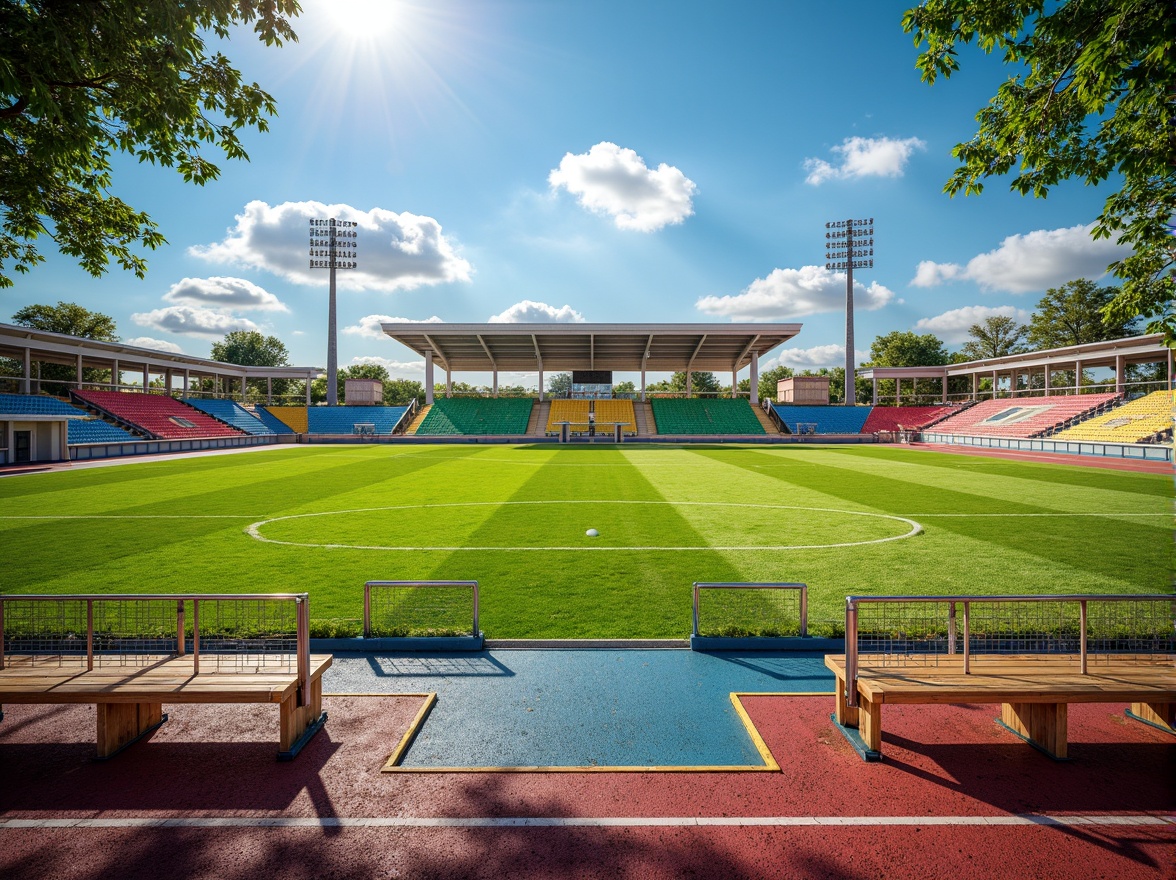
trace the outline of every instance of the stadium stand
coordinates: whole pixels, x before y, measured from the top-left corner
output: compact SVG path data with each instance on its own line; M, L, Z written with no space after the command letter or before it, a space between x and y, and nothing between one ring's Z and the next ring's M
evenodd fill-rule
M435 401L428 414L417 430L417 435L524 435L534 401L530 398L440 398Z
M774 411L792 434L812 433L817 434L861 434L865 424L874 408L869 406L812 406L781 404L771 404Z
M173 398L163 395L101 391L74 391L70 394L83 404L158 439L183 439L240 436L241 432Z
M0 415L58 415L75 418L84 415L82 411L68 403L53 397L42 395L0 394Z
M312 434L352 434L356 424L369 424L373 426L373 433L379 435L390 435L408 410L407 406L336 406L332 407L313 407L307 410L308 432Z
M636 425L636 417L632 401L628 399L602 399L594 401L594 407L597 423L607 425L613 423L622 422L623 433L627 435L633 435L637 434Z
M860 433L868 434L894 432L901 430L920 430L958 411L958 407L944 406L875 406L865 421Z
M1115 403L1122 396L1114 393L1045 396L983 401L959 414L946 419L935 426L935 432L956 435L996 436L1023 439L1046 436L1069 424L1096 415Z
M70 420L67 426L69 445L96 443L112 443L133 441L141 439L123 428L108 423L100 419L90 419Z
M277 433L306 433L308 429L307 406L274 406L262 407L258 406L257 411L260 418ZM275 423L285 426L286 431L280 431Z
M1157 391L1061 431L1053 436L1060 440L1083 440L1097 442L1109 442L1130 443L1145 442L1172 430L1174 409L1176 405L1176 391Z
M741 435L762 435L766 433L746 399L716 398L653 398L652 407L659 434L710 435L736 434Z
M255 435L272 435L277 433L265 424L257 417L235 402L227 399L206 399L184 398L183 402L236 428L248 434Z
M560 433L560 422L572 422L571 430L577 430L577 424L587 426L590 409L590 401L575 399L553 399L551 403L545 431L549 435L555 435Z

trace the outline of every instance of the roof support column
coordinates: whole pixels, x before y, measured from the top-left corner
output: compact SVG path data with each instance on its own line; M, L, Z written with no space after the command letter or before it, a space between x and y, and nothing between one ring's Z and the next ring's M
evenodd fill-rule
M22 379L21 387L23 393L27 395L31 393L31 349L25 346L23 354ZM9 446L10 450L13 447Z
M111 378L111 390L117 391L121 383L121 372L118 359L114 359L112 363Z
M80 390L83 380L83 358L82 354L78 354L76 360L76 382L79 389Z
M426 405L430 405L434 403L434 373L433 352L430 350L425 353L425 401Z
M1075 360L1075 379L1074 392L1075 394L1080 393L1080 389L1082 384L1082 362L1079 360Z
M759 375L758 352L751 352L750 371L750 401L753 406L759 406L759 393L758 389Z
M1167 382L1166 384L1169 391L1173 388L1173 370L1174 362L1173 349L1169 347L1166 352L1167 374Z
M447 367L445 371L446 377L446 398L452 397L452 370Z
M499 395L499 389L498 372L496 368L492 372L492 396L496 399Z
M538 372L538 380L539 402L543 402L545 399L544 384L544 371L540 360Z
M948 399L948 379L945 371L944 375L942 379L942 402L947 405Z
M978 372L972 372L971 377L971 400L976 402L978 393Z
M1044 381L1043 383L1045 396L1050 396L1051 390L1052 368L1048 363L1044 368Z
M183 372L183 390L186 397L189 392L190 388L190 368L185 368Z
M993 370L991 379L992 389L992 399L997 399L998 377L997 370Z
M895 380L896 385L895 392L895 402L896 406L901 406L901 380L897 376Z
M1116 384L1116 393L1123 393L1125 388L1125 381L1126 377L1125 370L1125 360L1124 355L1116 355L1115 362Z
M688 398L692 397L692 370L688 367L685 373L685 377L686 397Z
M149 385L149 365L145 363L143 367L142 376L142 387L145 394L147 392Z
M165 369L165 383L166 393L170 396L173 389L173 377L172 370L170 367Z
M240 378L241 388L241 400L242 404L247 403L247 378L245 374L242 374Z
M308 408L311 406L312 400L312 377L308 374L305 384L305 403Z
M272 405L272 377L266 376L266 393L267 405Z
M877 407L878 404L878 380L875 374L871 376L872 391L872 404Z
M737 377L737 371L733 368L731 375L731 397L736 399L737 395L737 386L738 382Z
M643 368L640 373L640 400L645 403L646 397L646 372ZM1171 354L1169 354L1169 359L1171 359Z

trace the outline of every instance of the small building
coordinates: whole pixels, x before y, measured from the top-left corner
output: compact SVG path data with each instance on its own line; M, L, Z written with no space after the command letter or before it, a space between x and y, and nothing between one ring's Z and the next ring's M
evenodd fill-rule
M830 400L829 389L829 378L825 376L798 376L777 381L776 401L782 403L804 405L828 405Z
M362 406L383 405L384 401L383 381L372 379L345 379L344 400L345 405Z

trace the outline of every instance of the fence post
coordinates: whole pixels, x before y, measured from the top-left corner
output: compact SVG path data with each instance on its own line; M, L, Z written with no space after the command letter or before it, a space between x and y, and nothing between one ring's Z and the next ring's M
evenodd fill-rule
M964 674L970 674L970 602L964 600L963 605L963 624L964 628L963 637L963 668Z
M697 581L693 584L692 619L692 633L695 637L699 635L699 585Z
M93 671L93 638L94 634L93 615L93 600L87 600L87 671Z
M0 670L4 669L5 665L4 660L4 602L2 598L0 598Z
M800 637L807 637L807 584L800 586Z
M194 598L193 603L193 674L199 674L199 600Z
M186 652L185 612L184 601L182 598L177 601L177 656L184 656Z
M1087 664L1087 600L1080 600L1080 668L1081 674L1085 675L1088 673Z
M363 637L367 638L371 637L371 582L366 582L364 586L363 609Z
M309 616L308 593L295 599L297 615L297 635L298 671L300 690L300 705L305 706L310 705L310 695L309 630Z
M956 610L956 602L949 602L948 631L948 654L951 655L957 653L957 633Z
M845 635L846 651L846 704L850 707L858 707L858 698L856 684L858 660L857 646L858 626L858 612L856 603L852 597L847 598Z
M473 634L474 639L478 637L480 631L479 626L479 581L473 581Z

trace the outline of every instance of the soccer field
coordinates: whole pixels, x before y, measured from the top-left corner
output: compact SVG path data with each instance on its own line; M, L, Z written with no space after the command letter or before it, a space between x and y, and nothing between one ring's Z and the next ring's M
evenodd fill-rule
M799 581L809 584L810 628L819 634L842 622L846 594L939 593L1161 592L1173 590L1173 484L1169 476L938 453L897 447L588 447L463 445L298 447L20 476L0 480L1 592L10 593L309 591L313 620L360 618L363 582L374 579L477 579L481 587L481 627L489 638L684 638L690 631L692 581Z

